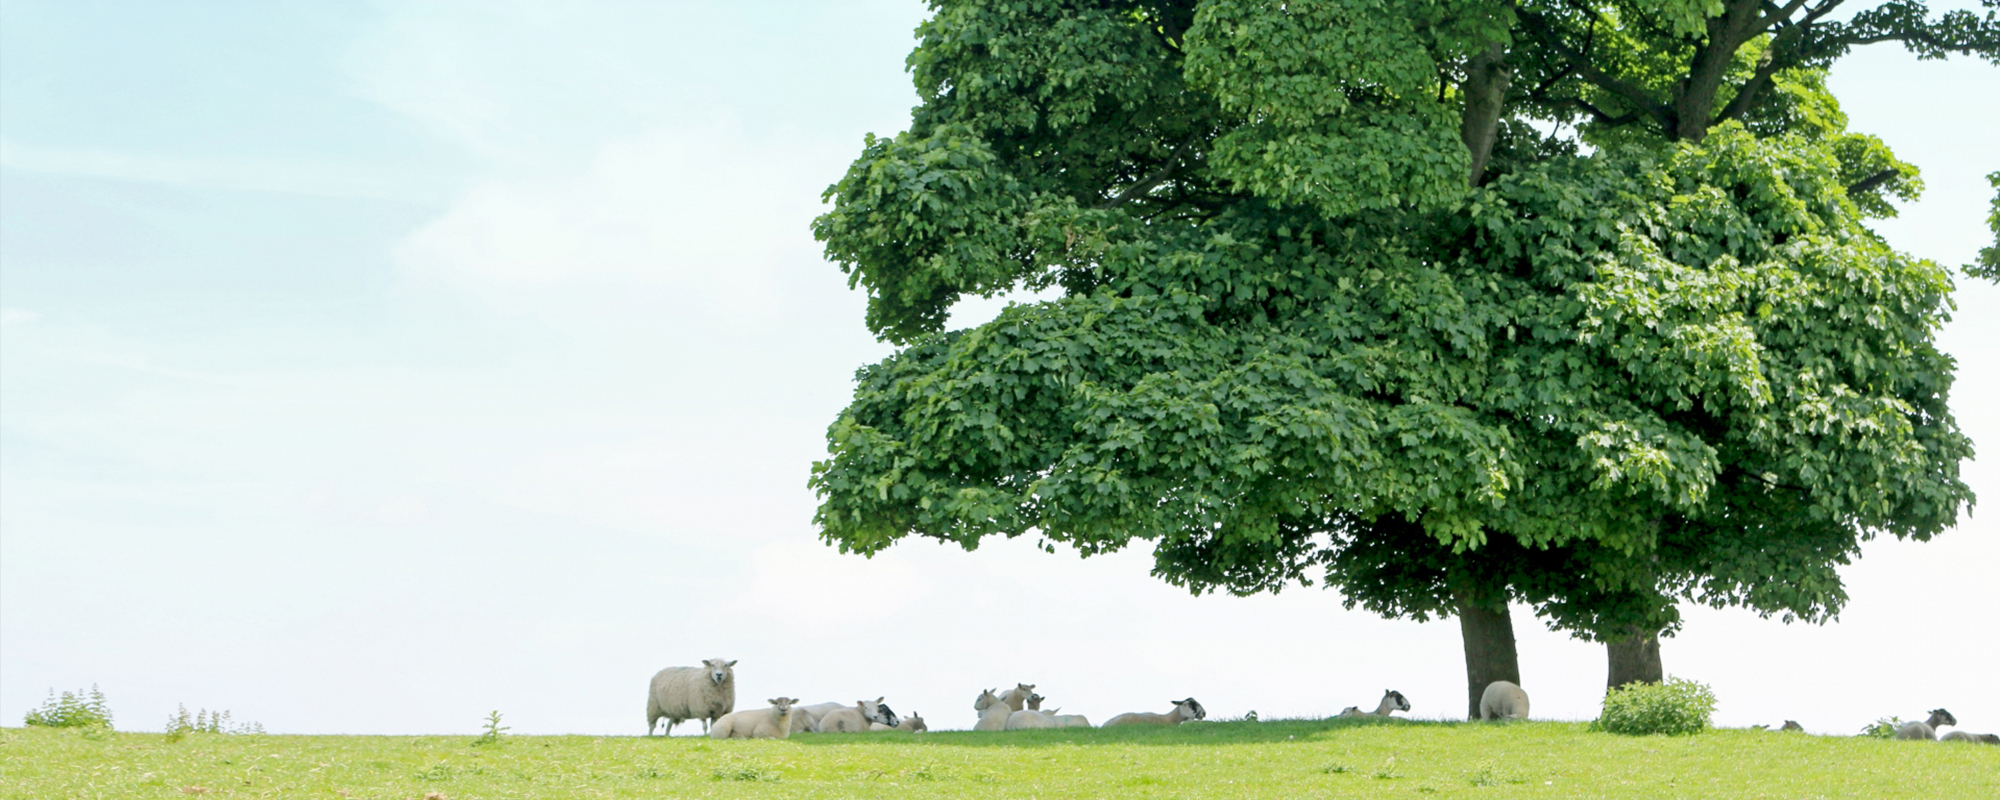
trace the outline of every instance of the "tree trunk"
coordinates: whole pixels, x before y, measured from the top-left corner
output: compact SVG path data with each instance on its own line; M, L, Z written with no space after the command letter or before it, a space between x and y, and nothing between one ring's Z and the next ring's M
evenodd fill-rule
M1656 634L1640 634L1636 632L1627 638L1606 643L1609 663L1607 688L1616 688L1632 682L1658 683L1664 678L1659 639Z
M1480 699L1486 687L1494 681L1503 680L1520 684L1520 674L1516 645L1510 614L1504 602L1495 609L1474 604L1465 594L1458 594L1457 601L1466 663L1468 694L1468 718L1476 721L1479 717Z

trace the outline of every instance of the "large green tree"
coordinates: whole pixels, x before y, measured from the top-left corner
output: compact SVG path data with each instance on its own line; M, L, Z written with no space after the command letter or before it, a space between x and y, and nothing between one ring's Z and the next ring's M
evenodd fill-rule
M1684 0L1562 3L1479 0L937 0L909 62L922 98L906 134L869 139L814 226L828 253L869 296L868 327L902 349L859 373L854 400L829 430L830 457L813 468L823 537L848 552L873 553L910 534L976 546L985 536L1033 534L1092 555L1151 540L1158 576L1191 589L1250 593L1319 582L1384 615L1457 615L1466 639L1469 701L1492 678L1518 679L1508 602L1528 602L1551 626L1612 645L1613 680L1658 672L1657 634L1674 630L1681 599L1819 621L1845 601L1837 571L1876 533L1923 540L1946 528L1972 499L1957 470L1971 450L1945 405L1954 364L1932 344L1952 287L1944 269L1894 251L1864 225L1919 189L1916 172L1873 137L1851 131L1822 82L1828 65L1854 45L1897 40L1923 56L2000 55L1994 12L1932 15L1920 3L1892 2L1831 22L1841 0ZM943 330L954 301L1026 288L1060 294L967 330Z

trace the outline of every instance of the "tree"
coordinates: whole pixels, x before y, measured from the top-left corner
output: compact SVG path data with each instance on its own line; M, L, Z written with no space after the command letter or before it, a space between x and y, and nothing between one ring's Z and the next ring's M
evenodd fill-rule
M1923 55L2000 54L1996 19L1894 1L1837 23L1824 20L1840 1L1511 3L1476 0L937 1L909 63L922 98L906 134L868 140L813 227L829 254L869 296L868 326L902 350L858 373L854 400L829 430L830 458L813 466L822 536L845 551L871 554L910 534L976 547L985 536L1032 533L1090 555L1153 541L1156 576L1193 590L1253 593L1319 581L1387 616L1458 615L1466 640L1469 700L1494 676L1518 678L1507 602L1529 602L1549 624L1658 665L1656 634L1675 629L1680 599L1822 621L1845 601L1836 570L1876 533L1927 540L1973 500L1957 469L1971 451L1946 408L1953 363L1932 344L1952 286L1942 268L1892 251L1863 224L1921 186L1877 139L1850 131L1822 81L1826 66L1853 45L1895 39ZM969 330L943 330L954 300L1023 288L1061 292Z

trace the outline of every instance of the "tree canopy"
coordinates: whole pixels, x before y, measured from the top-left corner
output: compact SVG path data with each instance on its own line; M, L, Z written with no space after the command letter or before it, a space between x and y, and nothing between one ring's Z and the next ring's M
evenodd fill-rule
M1448 614L1456 599L1530 602L1555 627L1598 640L1674 628L1677 598L1819 621L1845 601L1837 569L1878 533L1923 540L1949 527L1974 497L1957 472L1972 450L1947 408L1954 363L1932 340L1951 308L1948 271L1894 250L1865 225L1922 189L1915 169L1848 122L1823 84L1828 66L1854 46L1895 40L1925 59L1968 53L2000 64L1997 7L1932 15L1921 2L1886 2L1835 22L1841 0L1641 0L1557 3L1480 0L936 0L908 62L922 99L905 134L869 138L813 228L829 255L869 297L867 325L900 351L859 371L853 401L829 430L830 457L812 470L824 539L866 555L913 534L975 547L984 537L1034 535L1093 555L1152 540L1158 577L1192 589L1251 593L1319 582L1384 615ZM1059 293L967 330L944 329L954 301L1027 288Z

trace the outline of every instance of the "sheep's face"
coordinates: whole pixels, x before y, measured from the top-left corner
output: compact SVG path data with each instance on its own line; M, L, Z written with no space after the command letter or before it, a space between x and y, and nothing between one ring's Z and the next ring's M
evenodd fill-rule
M1939 725L1956 726L1956 720L1947 710L1940 708L1932 710L1928 723L1934 727Z
M871 722L894 727L898 724L899 719L893 710L882 702L883 697L872 701L862 700L859 704L864 718Z
M1025 684L1017 684L1016 690L1017 696L1025 699L1034 695L1035 685Z
M1026 701L1029 709L1040 710L1040 706L1047 699L1038 694L1030 694Z
M776 712L778 716L783 716L790 713L793 705L797 702L797 698L780 697L767 700Z
M1192 719L1198 720L1205 719L1206 713L1204 708L1193 698L1188 698L1181 701L1177 701L1175 705L1186 709L1185 713Z
M995 704L1000 703L999 698L991 688L983 691L976 700L973 707L975 711L983 711Z
M1393 690L1386 691L1386 698L1390 700L1394 708L1398 710L1407 712L1412 708L1406 698L1400 692Z
M733 678L733 665L738 662L734 660L725 661L721 659L710 659L702 662L707 669L709 678L713 684L720 685L729 681Z
M907 723L908 731L915 732L927 731L927 725L920 715L914 712L903 721ZM899 722L899 727L903 726Z

